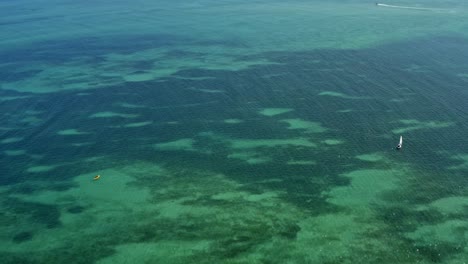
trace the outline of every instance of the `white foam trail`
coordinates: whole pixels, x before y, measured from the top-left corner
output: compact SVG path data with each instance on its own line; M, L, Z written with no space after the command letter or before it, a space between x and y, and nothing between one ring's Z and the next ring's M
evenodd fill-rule
M390 5L378 3L376 3L377 6L384 7L394 8L405 9L417 10L434 11L450 11L452 10L444 9L431 8L415 7L406 6Z

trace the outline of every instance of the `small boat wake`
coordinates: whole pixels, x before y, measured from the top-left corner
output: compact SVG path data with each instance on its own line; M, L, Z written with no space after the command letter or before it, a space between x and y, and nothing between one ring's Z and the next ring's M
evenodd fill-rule
M436 8L432 8L416 7L407 6L391 5L384 4L380 3L376 3L377 6L382 7L392 8L405 9L415 10L426 11L441 11L450 12L454 10Z

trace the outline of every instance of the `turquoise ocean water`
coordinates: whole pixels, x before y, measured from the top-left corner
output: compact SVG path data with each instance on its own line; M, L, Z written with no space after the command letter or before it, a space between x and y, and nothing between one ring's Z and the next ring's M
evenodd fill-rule
M375 1L359 0L335 1L315 0L279 1L275 0L105 1L4 0L0 2L0 197L0 250L2 263L446 263L467 263L468 255L468 3L450 0L388 0L377 6ZM400 136L404 137L403 150L394 150Z

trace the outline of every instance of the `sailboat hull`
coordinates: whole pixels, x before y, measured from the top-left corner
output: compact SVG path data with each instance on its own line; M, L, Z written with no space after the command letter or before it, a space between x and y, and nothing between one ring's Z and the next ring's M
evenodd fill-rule
M398 145L396 147L397 150L400 150L402 147L403 140L401 135L400 138Z

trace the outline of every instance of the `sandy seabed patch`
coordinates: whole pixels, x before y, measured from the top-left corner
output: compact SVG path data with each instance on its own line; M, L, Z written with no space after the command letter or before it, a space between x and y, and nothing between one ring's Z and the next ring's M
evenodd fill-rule
M266 116L272 117L273 116L279 115L293 111L295 109L289 108L265 108L261 110L260 109L259 114Z

